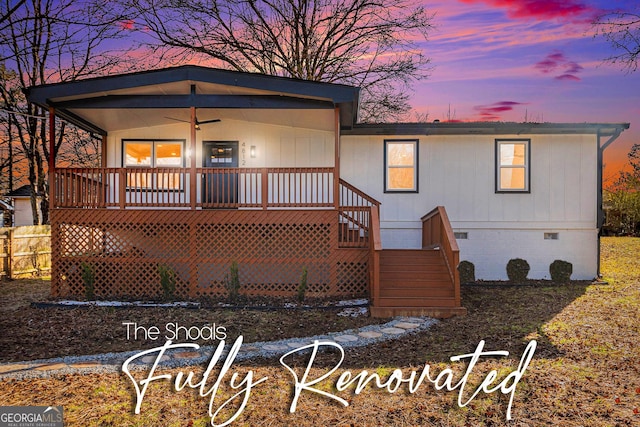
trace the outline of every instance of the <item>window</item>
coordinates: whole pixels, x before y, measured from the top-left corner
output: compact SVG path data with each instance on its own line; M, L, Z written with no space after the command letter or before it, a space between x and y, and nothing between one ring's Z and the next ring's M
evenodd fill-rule
M530 140L496 140L496 192L530 192L530 164Z
M123 140L123 163L124 167L133 169L127 173L127 186L137 188L180 189L180 173L162 170L153 172L141 171L135 171L135 168L141 167L148 168L179 168L184 166L184 140Z
M385 163L384 180L384 192L418 192L418 140L384 140L384 159Z

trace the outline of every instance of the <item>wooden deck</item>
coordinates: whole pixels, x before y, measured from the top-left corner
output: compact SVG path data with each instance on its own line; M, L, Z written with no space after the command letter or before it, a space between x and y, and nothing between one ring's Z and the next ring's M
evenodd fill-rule
M83 296L82 269L89 265L96 273L96 294L101 297L126 296L134 297L157 296L159 291L158 266L168 266L177 274L177 295L186 297L223 296L230 264L237 261L246 295L294 296L303 267L308 270L309 296L370 295L372 316L419 315L446 317L466 312L460 302L460 286L457 269L459 253L444 207L438 207L423 217L423 250L388 250L382 248L380 236L379 202L337 177L335 168L198 168L194 171L186 168L105 168L65 169L55 169L51 215L53 248L52 265L52 289L55 296ZM212 189L211 182L226 183Z
M371 206L380 204L356 188L341 180L335 180L334 168L198 169L200 185L192 186L189 169L117 168L56 169L51 215L53 246L52 292L59 297L81 297L84 292L82 269L88 266L94 270L96 294L100 297L157 297L160 290L159 266L169 267L176 275L176 295L181 297L224 296L231 263L238 262L243 294L248 295L295 296L303 268L308 272L308 295L317 297L336 296L366 296L369 288L368 264ZM212 174L224 185L209 191L207 177Z

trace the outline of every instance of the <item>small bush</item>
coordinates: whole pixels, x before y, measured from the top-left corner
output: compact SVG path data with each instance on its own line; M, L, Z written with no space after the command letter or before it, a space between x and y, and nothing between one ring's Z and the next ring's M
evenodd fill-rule
M93 267L89 264L85 262L81 262L82 274L82 278L85 290L85 298L88 300L95 300L95 286L94 288L95 280L95 273Z
M530 272L530 267L527 261L523 259L518 258L509 260L506 268L508 277L510 281L515 282L522 282L526 281L529 270Z
M230 274L231 275L227 276L226 285L228 293L228 297L230 301L234 301L238 300L240 288L239 273L238 265L237 261L233 261L230 267Z
M164 297L166 300L170 300L174 299L176 287L176 274L174 270L170 267L166 265L162 264L158 266L158 272L160 277L160 281L163 292Z
M464 260L460 262L458 266L458 270L460 278L460 281L462 284L475 282L475 268L474 264L469 261Z
M549 269L551 277L553 282L558 283L565 283L569 282L573 269L572 264L569 262L561 260L554 260L550 265Z
M306 267L303 267L299 285L297 291L297 295L298 299L300 302L304 301L305 296L307 289L307 278L308 272Z

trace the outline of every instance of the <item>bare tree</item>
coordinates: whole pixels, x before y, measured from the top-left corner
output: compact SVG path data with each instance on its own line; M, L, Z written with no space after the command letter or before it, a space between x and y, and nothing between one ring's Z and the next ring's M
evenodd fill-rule
M22 90L33 85L74 80L108 73L121 64L126 57L115 43L124 36L121 24L124 18L112 4L98 0L27 0L18 6L9 0L0 0L0 16L4 17L0 25L0 61L6 71L0 83L0 93L4 110L12 116L13 129L28 163L28 182L30 186L34 224L48 223L48 211L49 191L47 184L47 160L49 153L46 113L36 106L27 103ZM53 155L56 156L63 145L66 123L58 123L58 138L55 142ZM38 215L37 202L39 196L41 200L42 219Z
M594 24L596 28L596 34L604 37L611 45L615 52L606 59L613 64L619 64L629 72L635 72L638 68L638 57L640 54L640 6L636 6L635 11L617 11L605 14L598 17Z
M360 120L369 122L398 119L410 109L408 101L411 83L426 77L429 71L429 60L424 55L418 43L427 39L432 17L423 7L409 0L192 0L133 0L137 15L136 22L138 29L153 37L156 50L164 54L174 54L179 59L198 59L231 69L310 80L354 85L363 88Z

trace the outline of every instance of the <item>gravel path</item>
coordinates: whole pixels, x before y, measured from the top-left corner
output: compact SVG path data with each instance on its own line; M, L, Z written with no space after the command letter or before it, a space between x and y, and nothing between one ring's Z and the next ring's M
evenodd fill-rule
M279 357L289 352L312 344L316 341L334 343L343 348L367 346L381 342L396 339L402 336L427 329L438 321L434 319L425 317L396 317L392 321L379 325L370 325L361 328L303 338L296 338L265 342L243 343L234 360L238 361L261 357L266 358ZM91 372L106 373L120 372L125 361L133 357L128 369L142 369L153 365L159 354L157 350L147 355L138 356L141 350L125 352L83 356L69 356L52 359L0 364L0 380L10 378L19 379L41 377L66 374ZM194 348L174 348L165 351L159 365L169 367L200 365L207 363L215 351L217 346L205 346ZM234 343L226 343L224 356Z

